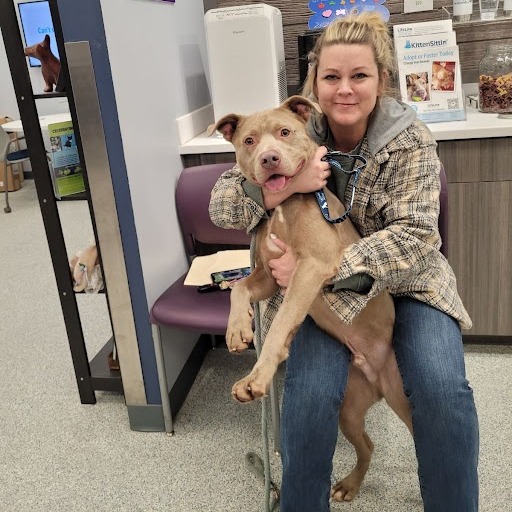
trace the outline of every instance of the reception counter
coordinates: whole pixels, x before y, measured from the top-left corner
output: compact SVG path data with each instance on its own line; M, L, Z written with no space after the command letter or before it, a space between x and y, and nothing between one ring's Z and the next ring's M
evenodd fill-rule
M512 338L512 266L511 262L512 247L512 116L502 119L496 114L485 114L469 107L465 121L428 124L438 143L438 153L446 169L449 195L449 230L447 243L449 260L457 277L459 292L473 321L473 328L464 333L466 341L511 342ZM184 166L235 161L234 150L232 145L216 135L208 137L205 131L180 145L180 150Z

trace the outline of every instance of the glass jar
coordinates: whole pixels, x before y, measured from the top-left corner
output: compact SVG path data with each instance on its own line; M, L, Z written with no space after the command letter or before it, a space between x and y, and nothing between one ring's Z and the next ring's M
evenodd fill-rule
M482 112L501 113L508 113L512 114L512 45L490 45L487 49L486 53L479 63L479 107Z

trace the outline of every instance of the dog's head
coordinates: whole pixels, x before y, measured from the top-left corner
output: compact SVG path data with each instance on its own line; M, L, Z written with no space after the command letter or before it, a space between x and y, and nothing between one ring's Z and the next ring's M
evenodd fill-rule
M40 60L48 55L53 55L50 48L50 36L47 34L42 41L31 46L26 47L24 50L25 55L36 58Z
M235 147L237 162L248 180L271 191L283 190L313 155L317 146L306 133L306 123L313 109L317 107L307 99L301 96L292 96L277 108L266 110L247 116L229 113L209 128L210 135L216 130L222 133L225 139L231 142Z

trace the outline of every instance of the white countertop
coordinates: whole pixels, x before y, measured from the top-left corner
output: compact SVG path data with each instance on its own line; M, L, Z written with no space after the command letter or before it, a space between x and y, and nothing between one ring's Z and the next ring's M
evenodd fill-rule
M467 119L464 121L458 121L435 123L429 123L428 126L437 141L450 140L491 138L502 137L512 137L512 116L507 119L500 119L497 114L493 114L483 113L472 107L467 107ZM234 148L232 144L226 141L221 136L215 135L208 137L205 131L185 143L180 145L180 154L184 155L189 154L200 154L234 152Z

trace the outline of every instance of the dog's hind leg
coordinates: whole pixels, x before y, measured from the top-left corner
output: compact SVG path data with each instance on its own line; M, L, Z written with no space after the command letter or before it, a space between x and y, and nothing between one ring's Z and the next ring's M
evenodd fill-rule
M352 366L350 370L349 376L339 420L340 428L347 440L354 446L357 457L357 462L350 474L335 484L331 492L331 497L337 502L352 501L358 492L369 467L374 446L371 440L365 431L365 417L369 408L380 399L375 387L368 382L361 370Z
M412 436L413 432L411 409L403 388L403 382L399 372L398 365L393 351L390 355L386 364L379 373L379 385L385 400L392 409L408 428Z

